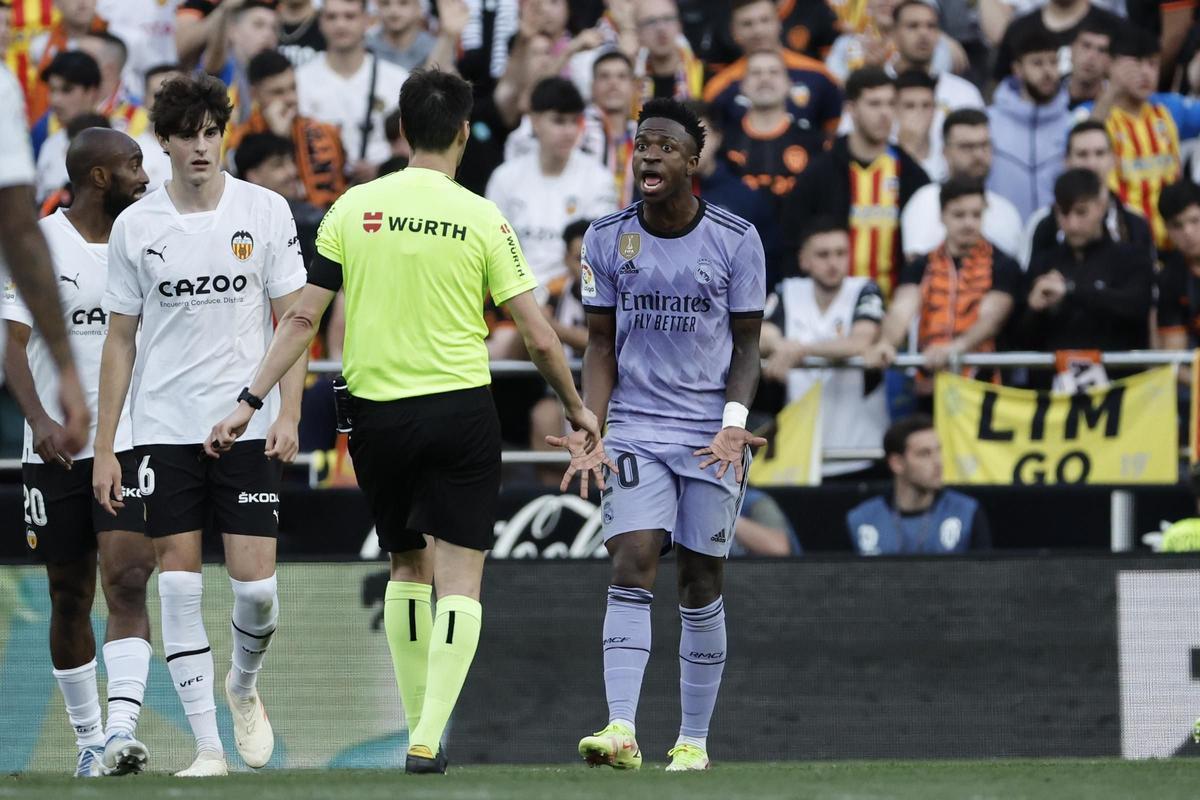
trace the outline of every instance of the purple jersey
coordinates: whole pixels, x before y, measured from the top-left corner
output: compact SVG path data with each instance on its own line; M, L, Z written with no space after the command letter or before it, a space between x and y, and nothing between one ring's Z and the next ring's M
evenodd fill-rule
M731 317L762 315L765 301L765 258L759 235L751 223L700 199L697 216L685 230L670 235L656 234L645 226L641 202L592 223L584 237L582 297L588 313L616 313L617 379L608 410L609 432L626 439L703 446L720 430L732 350Z

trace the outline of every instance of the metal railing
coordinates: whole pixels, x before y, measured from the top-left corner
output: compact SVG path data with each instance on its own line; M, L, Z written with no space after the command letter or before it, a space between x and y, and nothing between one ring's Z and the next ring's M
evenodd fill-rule
M952 368L967 367L1024 368L1042 369L1053 368L1057 360L1054 353L1028 352L967 353L952 361ZM1101 362L1110 367L1144 367L1191 364L1194 354L1191 350L1161 351L1146 350L1103 353ZM553 451L509 450L502 453L502 462L507 465L565 465L569 460L565 452ZM824 462L876 460L883 457L882 448L832 448L821 452ZM498 360L490 363L493 377L532 376L539 374L533 362L518 360ZM866 369L867 365L861 357L835 361L809 357L802 364L808 368ZM341 371L342 363L336 360L313 360L308 365L309 373L334 374ZM897 355L891 367L901 369L923 367L924 361L920 354L904 353ZM21 469L20 459L0 459L0 472L9 472ZM311 453L300 453L294 464L312 470L315 460ZM582 366L581 359L572 359L568 363L573 372L578 374Z

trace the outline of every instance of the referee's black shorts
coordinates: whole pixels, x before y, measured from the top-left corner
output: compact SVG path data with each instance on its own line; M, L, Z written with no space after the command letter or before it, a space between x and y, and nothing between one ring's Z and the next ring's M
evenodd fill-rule
M370 504L381 549L392 553L424 548L423 534L470 549L486 550L492 547L501 475L501 445L499 419L488 386L382 402L354 398L354 427L348 443L357 479Z

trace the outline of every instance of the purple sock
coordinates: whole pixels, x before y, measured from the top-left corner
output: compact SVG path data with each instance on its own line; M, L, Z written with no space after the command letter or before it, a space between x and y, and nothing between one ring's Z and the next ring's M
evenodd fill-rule
M707 736L726 660L726 633L723 600L719 596L713 603L702 608L694 609L680 607L682 626L680 645L680 684L682 719L680 735L702 739Z
M609 721L622 720L634 722L643 677L650 653L651 637L651 623L650 610L653 594L645 589L610 586L608 592L607 609L603 631L603 657L605 686L609 709Z

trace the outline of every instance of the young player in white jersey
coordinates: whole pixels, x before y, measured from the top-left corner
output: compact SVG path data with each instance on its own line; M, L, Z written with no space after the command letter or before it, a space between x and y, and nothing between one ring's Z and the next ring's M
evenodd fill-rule
M247 766L264 767L273 752L275 736L254 685L277 622L275 562L281 464L295 458L305 359L300 360L271 395L257 399L245 391L272 337L272 313L282 317L306 281L294 220L283 197L220 172L221 137L231 114L225 85L210 76L171 78L160 90L151 117L158 137L172 162L172 179L117 218L109 243L109 280L102 307L111 316L101 369L94 491L101 504L117 512L119 468L112 451L118 414L128 392L132 399L133 443L137 447L147 527L158 558L165 658L196 739L196 760L179 776L198 777L227 774L227 766L218 732L214 700L214 661L202 620L201 532L210 517L223 536L225 559L234 595L232 664L224 682L238 750ZM240 397L263 410L239 443L216 459L204 456L203 445L210 423L237 403Z
M22 460L26 540L32 554L46 565L51 601L50 650L54 676L59 684L79 749L76 772L78 777L141 772L149 753L134 737L152 652L145 598L146 583L154 567L154 550L144 535L144 516L137 486L128 408L122 410L115 443L126 501L116 517L104 513L92 496L92 442L74 457L64 448L56 369L46 342L11 281L0 300L0 317L6 320L9 338L5 367L7 384L26 417ZM95 415L101 354L108 323L100 307L107 280L106 244L115 216L145 193L147 181L138 144L121 132L89 128L73 140L66 161L75 196L72 206L39 222L49 244L67 328L90 410ZM103 726L96 677L96 649L90 620L98 563L109 614L103 654L107 676L108 724Z

